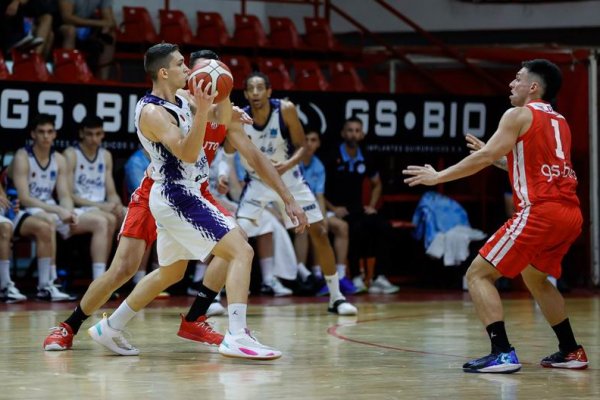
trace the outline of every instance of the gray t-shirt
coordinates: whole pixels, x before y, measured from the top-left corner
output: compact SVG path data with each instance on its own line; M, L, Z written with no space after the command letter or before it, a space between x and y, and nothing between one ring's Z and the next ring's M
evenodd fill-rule
M113 0L66 0L70 3L74 5L74 9L73 14L81 18L90 18L94 16L96 9L113 8Z

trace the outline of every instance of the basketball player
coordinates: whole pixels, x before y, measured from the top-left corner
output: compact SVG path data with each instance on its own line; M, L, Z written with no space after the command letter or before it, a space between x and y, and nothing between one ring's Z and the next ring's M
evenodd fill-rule
M297 114L294 104L286 100L271 99L271 85L267 76L258 72L254 72L246 78L244 94L250 105L245 109L254 120L254 125L245 127L245 131L252 141L272 162L290 191L306 212L310 223L309 234L315 253L318 264L322 267L330 294L328 311L342 315L357 315L357 309L346 300L340 290L334 255L323 220L323 215L313 193L303 179L298 164L302 159L305 143L305 135ZM249 173L250 179L243 193L237 213L238 222L243 229L250 229L255 221L260 219L265 207L272 202L283 209L283 205L274 191L267 187L242 156L242 163ZM273 248L267 245L262 247L263 254L259 254L260 259L272 261ZM285 222L288 229L294 226L292 221L286 218Z
M108 259L116 227L121 223L124 212L124 207L116 190L112 174L113 161L109 151L101 147L104 136L103 123L102 119L96 116L86 116L80 124L79 137L80 141L76 146L68 147L63 153L67 164L68 180L75 206L79 207L88 212L96 214L105 219L108 227L106 238L96 237L92 240L99 240L108 242L106 259ZM105 272L106 264L93 264L93 278L96 279ZM92 243L92 249L101 247Z
M74 208L73 201L69 190L67 166L64 156L54 151L53 146L56 135L53 116L42 114L34 120L31 132L33 144L17 151L9 172L18 194L20 204L26 213L45 220L49 224L66 239L73 235L92 233L91 248L92 262L96 268L104 270L107 261L109 244L106 239L108 235L108 224L105 218L96 214L80 209ZM53 301L74 300L68 294L60 292L53 282L57 278L56 271L56 236L51 234L52 257L48 281L38 288L37 298ZM53 196L55 189L58 200L58 205Z
M504 324L502 304L494 282L502 276L513 278L520 274L558 338L560 351L542 359L541 365L546 367L580 369L587 368L588 361L583 347L577 343L565 311L564 300L559 292L547 279L548 274L557 278L561 275L561 260L581 231L582 217L576 192L577 179L570 160L571 138L570 129L564 117L555 111L551 106L560 88L562 77L559 68L547 60L538 59L524 62L515 79L510 83L512 108L505 112L495 133L481 149L474 152L455 165L438 172L430 166L409 166L402 172L409 177L404 180L410 187L421 184L431 186L472 175L506 156L509 176L514 192L515 214L488 240L470 266L467 272L468 287L478 315L485 326L491 342L491 354L464 364L463 371L471 372L513 373L522 368L514 349L509 342Z

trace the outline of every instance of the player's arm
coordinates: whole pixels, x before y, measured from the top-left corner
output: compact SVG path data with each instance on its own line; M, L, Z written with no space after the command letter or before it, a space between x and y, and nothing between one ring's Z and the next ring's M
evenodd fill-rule
M369 204L365 208L365 213L370 214L376 213L376 206L379 201L381 197L382 191L382 183L380 177L377 172L373 177L370 178L371 190Z
M480 150L486 143L471 134L467 133L465 136L465 140L467 141L467 146L470 150L471 153ZM494 162L493 165L503 170L507 171L507 158L508 157L504 156Z
M410 176L403 181L411 186L422 184L430 186L458 179L472 175L484 168L492 164L510 151L514 146L520 134L526 130L531 124L532 116L531 111L525 107L516 107L508 110L503 116L496 131L487 143L479 150L466 157L458 163L439 172L429 165L421 166L408 166L402 173Z
M55 188L58 201L61 207L71 211L74 207L72 194L68 180L69 174L68 169L67 162L65 158L62 154L56 153L56 161L58 169L56 180L56 188Z
M295 150L292 156L286 161L275 167L281 175L282 174L293 167L301 161L304 152L305 140L305 135L304 130L298 116L295 106L291 101L281 100L281 109L282 117L289 131L291 140Z
M64 174L66 185L74 206L97 206L97 203L88 200L80 197L75 194L74 185L74 174L76 167L76 155L75 150L71 147L66 148L63 153L65 163L65 167Z
M117 192L115 183L113 177L113 161L111 153L108 150L104 151L106 168L105 169L105 179L106 201L114 206L123 207L119 194Z

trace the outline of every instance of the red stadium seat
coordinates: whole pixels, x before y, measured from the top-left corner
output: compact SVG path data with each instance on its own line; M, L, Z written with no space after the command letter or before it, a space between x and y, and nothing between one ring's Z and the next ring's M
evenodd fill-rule
M279 49L297 49L303 46L302 41L292 20L286 17L269 17L270 33L269 39L272 46Z
M222 56L221 61L225 63L230 69L232 73L234 80L234 84L233 88L239 90L244 90L244 81L247 76L253 71L252 66L248 58L244 56Z
M345 62L335 62L330 65L330 72L331 76L330 81L330 90L336 91L357 92L361 92L365 90L365 88L359 77L355 68L351 63Z
M9 79L10 75L3 56L1 52L0 53L0 80Z
M335 50L339 47L337 41L334 36L327 20L322 18L317 18L305 17L304 19L306 32L305 37L305 42L308 47L319 50Z
M196 41L199 46L218 47L228 45L229 37L224 21L219 13L211 12L197 12L197 24Z
M163 9L159 10L160 30L160 38L164 41L170 43L175 43L192 44L194 37L185 14L178 10L166 10Z
M279 58L263 58L258 60L259 70L263 73L268 76L273 90L291 90L294 86L284 62Z
M117 40L123 43L148 44L154 44L159 42L158 36L154 27L149 13L147 9L143 7L131 7L123 6L123 21L121 25L121 29L118 31Z
M268 45L268 39L260 21L255 15L247 15L235 14L235 30L231 45L237 47L263 47Z
M317 62L313 61L294 61L295 77L295 85L297 90L316 91L322 91L327 90L329 85L325 79Z
M77 50L56 49L53 51L54 69L54 77L57 81L77 83L89 83L93 81L94 77L88 66L82 53Z
M51 76L41 55L34 52L22 53L12 49L13 69L12 79L30 81L49 81Z

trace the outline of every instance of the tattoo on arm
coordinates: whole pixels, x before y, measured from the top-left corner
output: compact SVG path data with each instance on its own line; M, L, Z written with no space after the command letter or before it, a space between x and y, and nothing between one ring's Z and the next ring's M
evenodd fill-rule
M507 171L507 159L506 157L502 157L502 158L498 160L493 163L495 166L499 168Z

